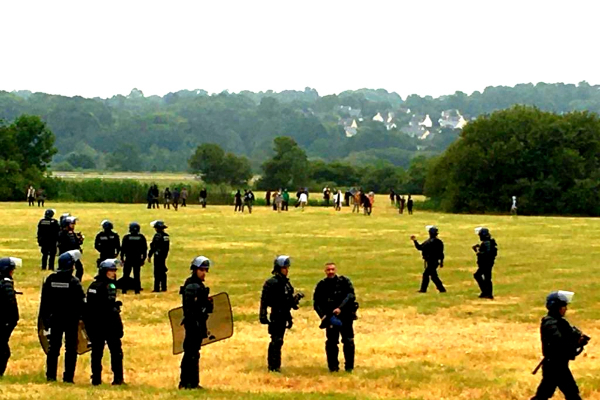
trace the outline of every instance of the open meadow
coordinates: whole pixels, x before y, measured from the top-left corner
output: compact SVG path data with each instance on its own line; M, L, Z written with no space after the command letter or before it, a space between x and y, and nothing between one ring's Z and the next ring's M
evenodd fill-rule
M584 398L600 400L600 353L595 341L600 340L600 283L596 264L600 246L600 219L590 218L530 217L459 215L424 212L400 216L383 195L378 197L372 216L355 215L346 206L340 213L323 206L277 213L266 207L256 207L251 215L232 212L234 207L193 205L179 210L149 210L142 204L49 203L58 215L67 211L80 218L76 230L84 232L84 289L91 283L96 269L93 241L102 220L109 218L122 238L130 221L138 221L149 241L154 233L150 221L164 219L171 237L167 293L152 294L152 266L147 264L142 271L143 294L120 295L125 333L123 343L126 387L111 387L110 357L105 350L103 386L90 386L90 353L79 357L74 386L45 382L45 356L37 340L36 324L42 278L48 273L40 270L40 255L35 238L37 224L44 210L24 203L1 203L0 256L23 257L23 267L15 272L16 288L25 293L18 297L21 319L10 340L12 354L5 377L0 381L0 399L63 399L68 400L197 398L202 399L521 399L532 397L542 375L531 376L531 371L540 360L539 320L545 313L545 297L551 290L566 289L577 293L566 318L593 338L585 352L571 366ZM196 255L205 255L214 262L206 281L212 293L229 292L233 307L235 330L233 338L204 347L201 358L201 382L205 391L178 391L180 356L173 356L168 310L180 305L179 287L189 274L189 264ZM324 335L311 301L315 284L324 277L323 266L326 261L336 261L339 273L352 278L360 305L356 324L356 368L352 374L328 372L324 352ZM259 296L264 280L270 276L273 259L278 253L292 256L291 283L307 295L294 315L294 328L286 334L281 374L266 372L266 352L269 339L266 327L258 323ZM408 237L413 234L424 241L428 224L437 224L446 249L446 262L439 274L449 293L439 294L431 283L427 294L417 294L424 262ZM488 226L500 249L494 270L495 300L482 300L472 275L477 266L471 246L479 241L473 229L481 225ZM62 356L59 363L59 378L63 367Z

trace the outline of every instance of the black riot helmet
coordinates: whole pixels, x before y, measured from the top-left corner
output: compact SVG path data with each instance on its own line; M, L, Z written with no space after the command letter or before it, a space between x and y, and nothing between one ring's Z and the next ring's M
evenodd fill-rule
M121 263L118 259L107 259L103 261L102 261L99 266L99 271L105 273L110 270L114 270L116 271Z
M202 256L197 256L192 262L190 268L190 270L194 271L197 269L203 268L208 270L209 269L211 265L211 261L206 257Z
M278 255L274 260L273 273L280 271L281 268L289 268L291 265L291 259L289 256L285 255Z
M570 303L574 294L573 292L563 291L554 291L549 294L546 299L546 308L550 311L555 311Z
M431 238L434 238L438 236L439 231L437 227L432 225L427 227L428 232Z
M479 230L478 234L480 238L480 240L487 240L491 238L490 232L488 228L483 227Z
M109 220L104 220L101 222L101 226L105 231L109 231L113 229L113 225L111 221Z
M6 257L4 258L0 258L0 275L8 275L10 272L18 267L22 266L22 260L18 258L10 257Z
M44 214L44 216L46 219L50 219L55 215L55 211L52 209L47 209Z
M131 222L129 225L129 232L132 234L137 234L139 233L141 228L139 224L136 222Z
M72 250L64 253L59 256L58 261L58 265L57 272L72 272L75 264L81 257L81 252L77 250Z
M152 221L150 225L157 230L163 230L167 228L167 225L161 220Z

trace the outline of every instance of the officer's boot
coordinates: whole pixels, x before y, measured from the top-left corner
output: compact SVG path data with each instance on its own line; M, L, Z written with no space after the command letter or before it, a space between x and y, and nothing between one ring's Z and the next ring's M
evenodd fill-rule
M281 351L283 340L281 339L272 339L268 349L268 367L269 371L280 372L281 364Z
M74 377L76 366L77 359L77 355L76 351L67 351L65 354L65 369L63 375L63 382L68 383L74 383Z
M328 367L330 372L335 372L339 371L339 359L338 361L339 352L338 343L333 341L327 340L325 348L327 359Z
M347 339L343 340L343 349L345 361L345 371L350 372L354 369L355 352L355 348L354 339Z

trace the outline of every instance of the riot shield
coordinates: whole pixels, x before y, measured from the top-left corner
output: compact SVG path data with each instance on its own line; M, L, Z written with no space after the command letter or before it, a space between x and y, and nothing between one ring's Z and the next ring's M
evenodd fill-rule
M203 346L229 338L233 335L233 319L232 310L228 294L224 292L211 296L214 306L213 313L209 314L207 322L208 337L204 338L201 345ZM168 315L171 324L173 339L173 354L176 355L183 352L183 343L185 336L185 329L182 324L183 318L183 308L179 307L169 311Z
M91 344L84 325L83 321L79 321L78 332L77 353L80 355L84 354L91 350ZM48 354L49 344L48 336L43 333L47 330L42 320L40 310L41 312L41 300L40 302L40 309L38 312L38 322L37 327L40 344L45 354ZM42 288L43 286L44 280L42 280Z

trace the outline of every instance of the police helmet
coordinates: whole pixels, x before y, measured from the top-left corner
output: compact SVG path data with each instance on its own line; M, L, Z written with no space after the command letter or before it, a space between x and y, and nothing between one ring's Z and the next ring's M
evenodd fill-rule
M490 238L490 232L488 228L482 227L478 230L478 234L481 239L485 239Z
M0 258L0 274L6 274L10 272L10 271L22 266L22 259L18 258L10 257L6 257L4 258Z
M141 228L139 224L136 222L131 222L129 225L129 232L133 234L137 234L139 233Z
M280 255L275 258L274 263L274 268L276 269L285 268L289 268L291 265L291 260L289 256L285 255Z
M434 237L438 235L438 228L434 225L429 225L425 227L431 237Z
M67 219L71 216L70 215L69 213L65 213L60 216L60 224L61 228L66 228L68 225Z
M103 220L101 223L101 227L105 230L111 230L113 229L113 225L111 221L107 220Z
M63 272L70 271L74 268L75 262L81 258L81 252L78 250L72 250L64 253L59 256L58 261L58 266L57 270Z
M44 217L49 219L53 217L55 214L55 210L51 209L47 209L44 214Z
M163 229L167 228L167 225L161 220L157 220L150 223L150 224L153 228L158 229Z
M190 268L190 270L194 270L202 268L209 269L211 265L211 261L206 257L202 256L197 256L192 262Z
M114 270L116 271L121 263L118 259L106 259L100 263L99 267L98 267L100 271L105 271Z
M573 292L565 291L554 291L549 294L546 299L546 308L549 310L554 310L559 308L565 306L571 302L574 294Z

